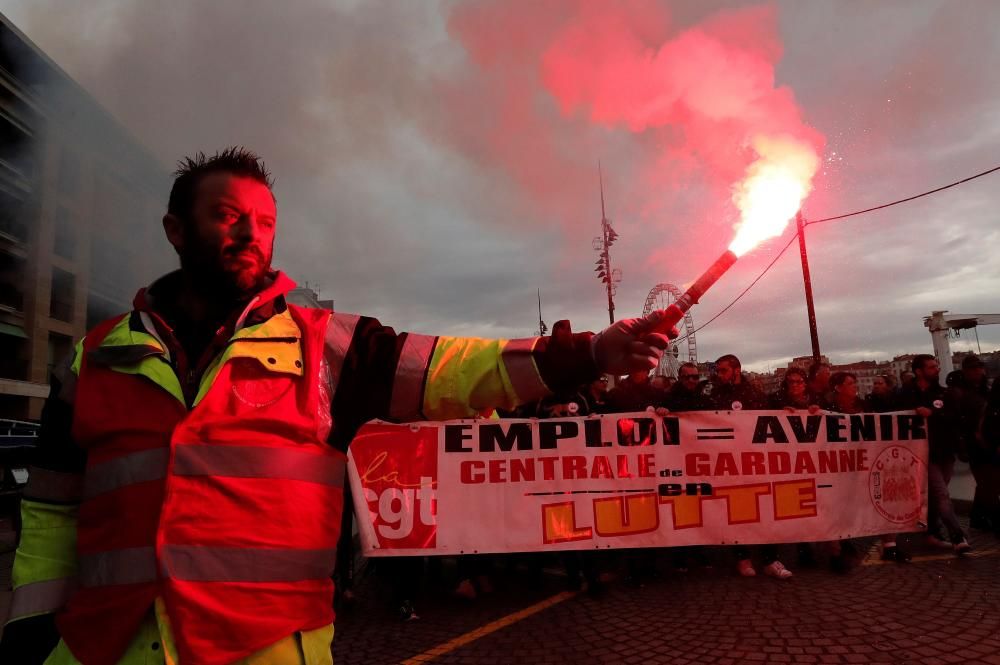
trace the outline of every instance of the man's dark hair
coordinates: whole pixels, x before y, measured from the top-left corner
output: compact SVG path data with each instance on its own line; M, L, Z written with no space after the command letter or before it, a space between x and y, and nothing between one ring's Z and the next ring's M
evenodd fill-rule
M262 159L255 153L241 146L233 146L216 153L210 157L199 151L194 157L185 157L180 161L174 173L175 180L170 193L167 212L182 219L189 219L193 206L198 185L203 177L211 173L226 172L234 175L253 179L273 190L273 179Z
M699 369L696 363L689 361L687 361L680 364L678 368L678 375L680 370L686 368L693 369L698 373Z
M914 373L918 370L923 369L927 362L936 360L935 356L928 354L918 354L911 360L911 369Z
M787 392L788 388L788 380L790 376L799 376L803 382L807 382L807 376L805 371L798 367L791 367L786 370L781 382L781 389Z
M740 361L737 356L731 354L727 354L722 356L716 360L716 365L724 362L730 365L737 370L741 370L741 365Z
M832 374L830 380L830 385L831 389L834 389L845 382L849 376L857 382L857 378L854 373L842 371L839 371Z

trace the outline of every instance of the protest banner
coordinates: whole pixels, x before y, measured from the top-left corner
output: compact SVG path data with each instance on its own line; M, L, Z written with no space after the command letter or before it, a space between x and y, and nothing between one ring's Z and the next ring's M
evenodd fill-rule
M364 553L370 556L455 554L820 541L923 530L927 512L927 431L925 419L910 412L854 415L775 411L687 412L664 417L641 413L541 420L468 420L397 425L373 421L362 428L350 447L348 471Z

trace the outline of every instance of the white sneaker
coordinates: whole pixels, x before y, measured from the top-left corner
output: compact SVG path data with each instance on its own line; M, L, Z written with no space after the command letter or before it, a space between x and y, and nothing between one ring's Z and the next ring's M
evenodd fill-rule
M954 551L956 555L962 555L972 550L971 546L965 538L962 541L954 545Z
M764 567L764 571L765 575L779 579L788 579L793 577L793 573L783 566L781 562L776 560Z
M750 559L745 559L738 561L737 568L740 575L744 577L752 577L756 576L756 572L754 568Z

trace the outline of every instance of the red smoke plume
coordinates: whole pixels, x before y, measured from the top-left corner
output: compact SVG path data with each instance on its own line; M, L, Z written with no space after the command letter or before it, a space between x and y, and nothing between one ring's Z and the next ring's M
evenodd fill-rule
M665 209L686 211L691 227L678 229L674 218L670 232L675 249L687 234L702 236L707 231L721 232L736 219L732 192L759 156L755 148L761 140L795 147L801 162L817 162L825 139L804 121L790 89L775 84L775 66L782 54L775 8L768 6L718 12L690 25L673 21L667 4L650 0L615 2L565 0L519 3L491 0L457 7L448 28L466 49L474 69L465 77L444 87L445 100L454 121L445 134L470 156L503 170L543 213L579 225L582 201L593 214L595 163L600 157L629 191L616 200L619 216L639 217L646 223L663 224Z

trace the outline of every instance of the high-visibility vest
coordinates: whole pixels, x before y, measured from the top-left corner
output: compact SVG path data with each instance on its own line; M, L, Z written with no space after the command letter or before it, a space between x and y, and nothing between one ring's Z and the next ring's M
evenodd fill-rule
M88 665L111 665L118 660L157 597L161 597L174 632L180 663L214 665L232 662L298 631L315 629L333 623L331 574L341 522L345 455L326 442L330 430L331 364L338 367L338 359L330 357L329 311L290 307L249 332L239 331L211 368L193 407L187 408L176 376L157 344L103 345L115 326L127 325L127 315L104 323L86 337L79 372L73 429L75 441L87 450L87 465L78 525L79 588L57 619L60 634L76 657ZM341 345L345 354L350 341L349 333Z

